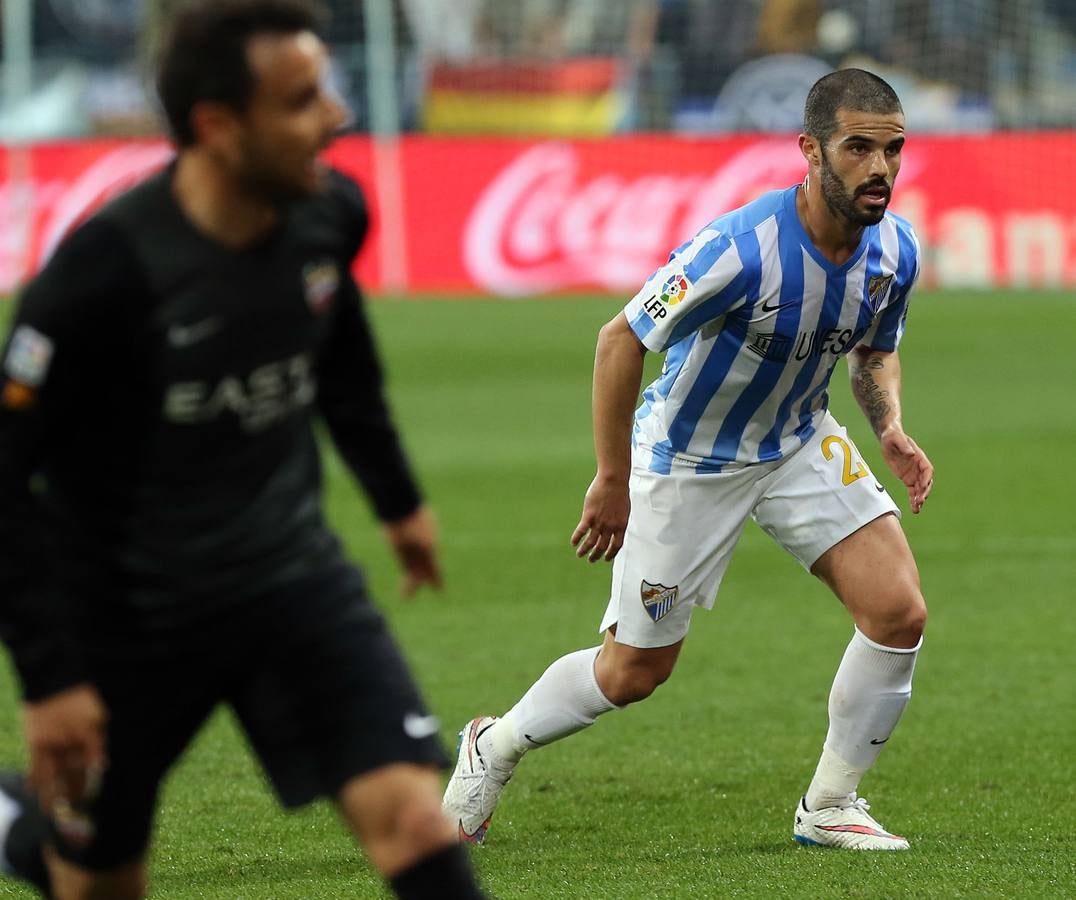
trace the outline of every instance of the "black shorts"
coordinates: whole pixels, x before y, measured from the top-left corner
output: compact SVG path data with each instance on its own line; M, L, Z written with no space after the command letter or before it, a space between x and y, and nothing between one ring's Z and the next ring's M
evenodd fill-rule
M63 858L87 869L102 870L141 858L149 843L159 783L219 702L230 704L284 806L295 807L321 796L335 796L349 779L392 762L409 762L445 767L447 761L430 717L399 650L379 612L368 601L359 572L342 563L330 570L222 615L167 635L143 635L134 625L114 627L89 640L93 679L108 708L108 766L99 794L88 810L95 836L87 846L75 846L54 832L55 848Z

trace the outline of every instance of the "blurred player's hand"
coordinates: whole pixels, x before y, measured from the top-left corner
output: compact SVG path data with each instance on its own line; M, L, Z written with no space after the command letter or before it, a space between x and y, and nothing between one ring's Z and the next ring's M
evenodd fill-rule
M577 558L587 557L592 564L602 558L611 561L622 547L630 510L630 496L626 479L606 479L597 474L586 492L581 518L571 537L571 545L577 548Z
M920 512L933 487L934 468L926 455L912 439L899 428L891 427L882 432L880 441L883 458L892 472L903 482L907 489L912 511L915 515Z
M436 521L431 511L424 504L403 519L385 523L384 527L387 538L397 557L405 576L400 595L406 599L425 583L439 590L442 585L442 575L437 550L438 535Z
M24 708L25 730L30 754L29 783L38 796L42 806L66 835L69 830L76 831L80 816L75 810L95 795L106 765L105 726L108 713L96 690L88 685L78 685L34 703L27 703ZM67 835L78 839L78 833Z

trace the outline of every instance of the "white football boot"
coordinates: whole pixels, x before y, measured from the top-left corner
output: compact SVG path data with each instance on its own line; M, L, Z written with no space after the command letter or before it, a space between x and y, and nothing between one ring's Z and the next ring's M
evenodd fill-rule
M890 833L868 813L869 804L854 793L849 794L846 805L822 808L816 811L808 811L804 799L800 800L795 813L793 835L798 844L860 850L907 850L910 843L903 837Z
M494 811L502 790L510 778L512 766L507 764L493 765L478 750L478 738L497 721L496 717L484 716L472 720L459 732L458 758L456 767L446 787L442 804L445 814L458 828L460 842L480 843L484 841Z

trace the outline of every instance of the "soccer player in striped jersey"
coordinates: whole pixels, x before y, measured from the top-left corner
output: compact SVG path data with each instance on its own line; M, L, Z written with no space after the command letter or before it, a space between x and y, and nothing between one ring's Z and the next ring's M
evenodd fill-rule
M612 594L601 627L603 643L557 659L504 717L480 716L463 728L457 766L443 801L463 840L483 841L499 795L523 753L590 726L602 713L647 698L672 673L695 606L711 607L730 557L749 516L833 591L851 613L855 630L836 674L829 700L829 728L814 777L795 807L793 837L802 844L861 849L906 849L909 843L873 819L856 789L890 737L906 705L926 617L918 573L894 503L827 408L829 379L839 358L847 356L853 392L880 442L882 457L907 490L912 513L919 513L933 486L933 466L902 426L899 352L910 295L920 271L919 246L910 224L887 210L905 139L903 111L893 88L871 73L851 68L828 75L811 87L799 144L809 169L803 184L770 193L717 219L677 250L598 337L593 400L597 470L572 539L581 558L613 560ZM665 352L665 365L634 414L646 351Z

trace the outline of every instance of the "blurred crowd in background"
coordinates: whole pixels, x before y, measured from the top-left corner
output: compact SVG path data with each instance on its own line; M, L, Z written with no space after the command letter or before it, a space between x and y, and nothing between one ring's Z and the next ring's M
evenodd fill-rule
M335 85L353 109L355 131L371 128L366 3L376 3L380 21L390 23L394 49L392 123L398 130L430 133L590 136L637 131L668 131L697 134L798 129L807 86L833 67L857 65L886 76L902 96L911 127L924 131L1076 127L1076 0L561 0L330 0ZM151 134L159 131L147 74L154 38L170 8L183 0L1 0L32 7L33 61L27 96L5 93L0 113L0 137L22 140L97 134Z

